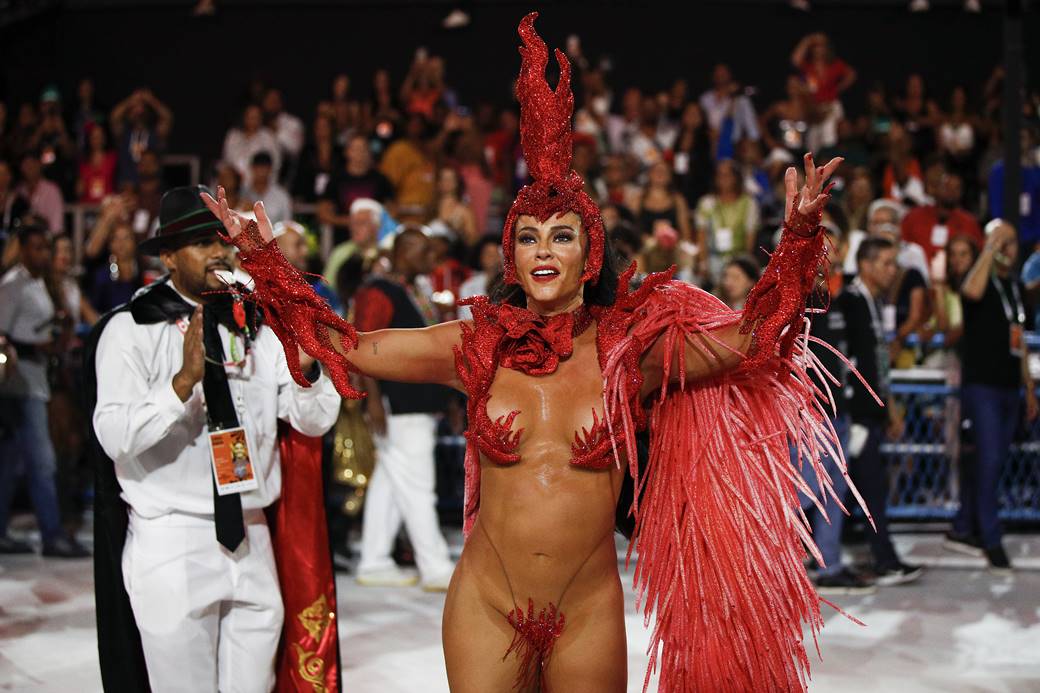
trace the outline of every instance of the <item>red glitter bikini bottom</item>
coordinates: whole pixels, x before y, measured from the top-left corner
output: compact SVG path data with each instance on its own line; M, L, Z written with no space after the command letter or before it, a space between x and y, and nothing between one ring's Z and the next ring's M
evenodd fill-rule
M514 688L527 688L538 684L537 690L544 692L548 691L544 677L545 669L555 643L562 633L565 623L565 617L552 602L535 616L533 600L529 598L527 612L517 605L507 616L507 620L516 632L511 643L503 658L503 662L514 652L519 661L519 668Z

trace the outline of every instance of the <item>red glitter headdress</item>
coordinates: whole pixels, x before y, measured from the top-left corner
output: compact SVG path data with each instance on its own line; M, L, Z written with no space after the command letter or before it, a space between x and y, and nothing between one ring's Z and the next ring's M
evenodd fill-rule
M517 218L521 215L530 215L542 222L555 214L570 212L578 214L588 235L588 252L582 282L595 281L599 276L604 248L604 229L598 206L583 190L583 178L570 168L572 156L572 137L571 122L574 100L570 87L570 65L565 55L557 48L555 55L560 68L560 77L555 92L550 88L544 76L548 61L548 48L533 27L538 12L531 12L521 22L517 30L524 44L519 48L522 62L516 89L521 111L520 128L522 150L533 182L521 189L507 216L503 232L504 279L507 284L518 284L514 259L514 237Z

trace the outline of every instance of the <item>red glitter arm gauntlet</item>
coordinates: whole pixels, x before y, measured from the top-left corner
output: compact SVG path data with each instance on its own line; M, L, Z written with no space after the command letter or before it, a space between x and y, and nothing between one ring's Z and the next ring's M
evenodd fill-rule
M760 279L751 290L745 305L741 334L753 334L751 346L741 368L746 369L759 367L775 355L773 345L779 343L781 357L790 355L796 338L800 331L808 297L814 288L826 256L825 235L819 231L823 205L808 215L798 212L799 198L795 198L791 218L785 223L781 239Z
M365 395L353 388L349 380L349 371L353 369L346 357L334 348L330 336L330 329L340 333L344 349L357 347L357 334L353 326L334 312L306 281L303 274L291 265L281 253L275 240L264 242L256 221L250 221L242 233L230 240L241 252L241 266L251 275L254 284L252 293L243 298L254 301L263 310L265 323L271 327L283 345L288 366L294 380L304 388L310 385L300 367L298 347L324 365L338 392L346 398L359 399Z

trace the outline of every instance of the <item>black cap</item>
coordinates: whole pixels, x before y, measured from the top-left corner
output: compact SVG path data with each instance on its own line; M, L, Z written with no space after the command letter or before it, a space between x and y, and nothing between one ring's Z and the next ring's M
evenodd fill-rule
M273 159L270 153L264 149L254 154L251 160L251 166L273 166Z

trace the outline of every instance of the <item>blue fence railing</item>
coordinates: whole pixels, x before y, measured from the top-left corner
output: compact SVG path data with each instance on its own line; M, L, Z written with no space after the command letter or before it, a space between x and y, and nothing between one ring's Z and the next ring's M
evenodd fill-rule
M943 371L926 371L916 368L909 379L900 379L900 371L893 371L892 393L895 404L905 412L905 430L900 440L883 442L881 451L890 476L888 516L896 519L935 520L951 520L959 505L958 465L974 463L974 443L969 429L963 428L959 408L959 391L945 383ZM1017 521L1040 521L1040 421L1029 425L1023 422L1017 431L998 489L1001 519Z

